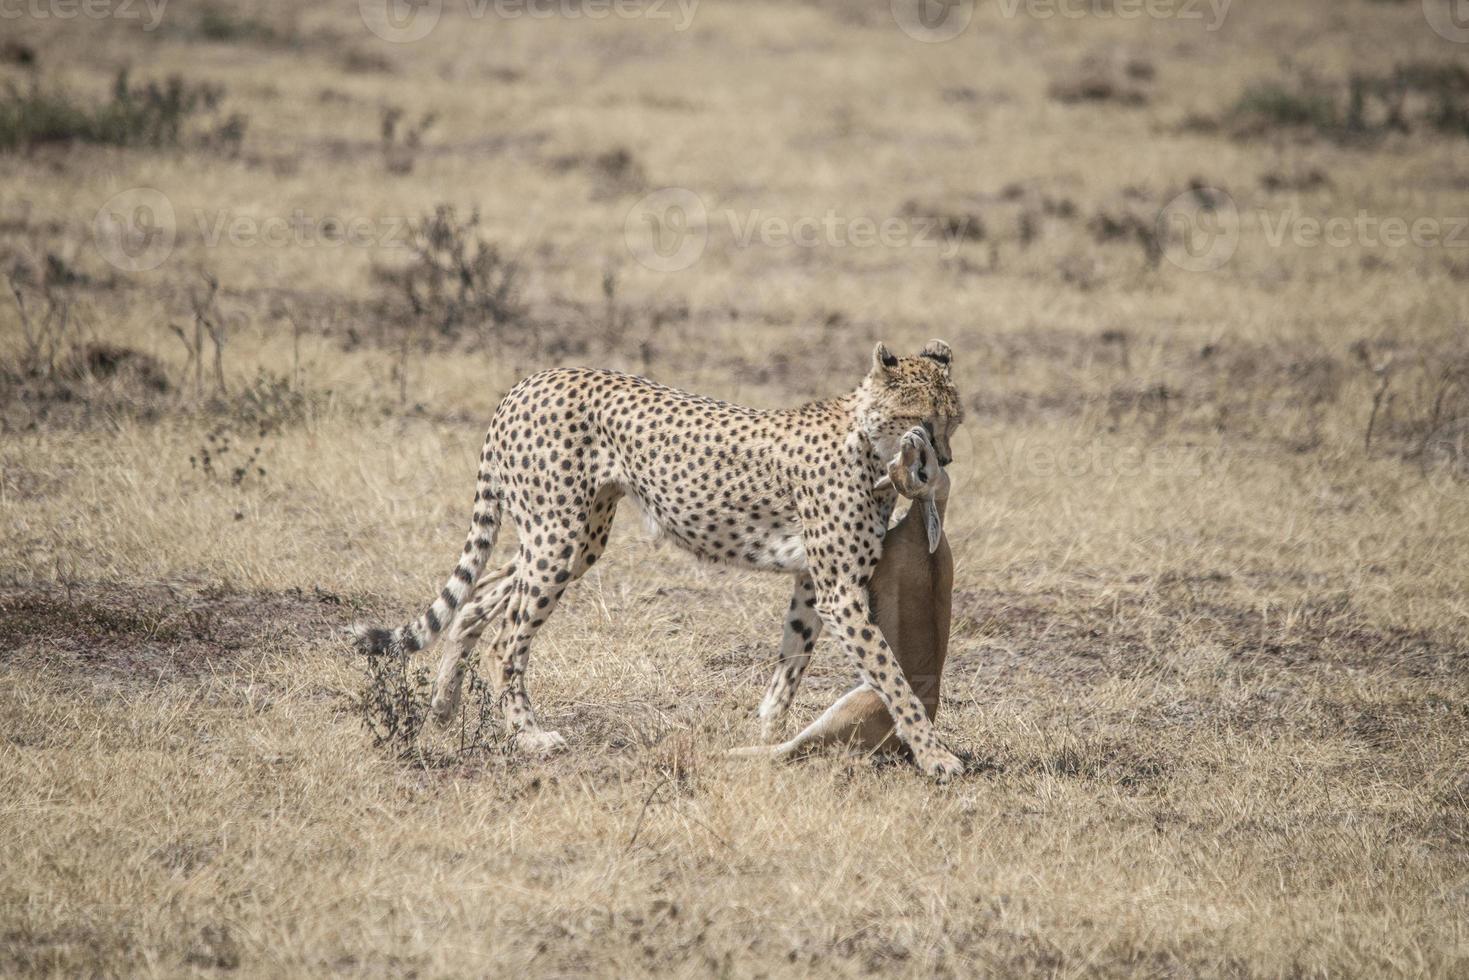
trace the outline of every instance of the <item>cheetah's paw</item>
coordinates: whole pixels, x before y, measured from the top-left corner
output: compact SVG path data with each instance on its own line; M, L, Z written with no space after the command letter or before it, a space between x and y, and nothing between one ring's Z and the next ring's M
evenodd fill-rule
M514 744L517 751L537 757L546 757L564 750L566 746L566 740L556 732L552 731L518 732L514 738Z
M446 726L451 722L459 707L459 697L455 693L439 692L434 695L431 702L431 713L434 720L439 726Z
M962 761L952 753L944 749L932 749L917 761L923 772L941 783L963 773L964 767Z

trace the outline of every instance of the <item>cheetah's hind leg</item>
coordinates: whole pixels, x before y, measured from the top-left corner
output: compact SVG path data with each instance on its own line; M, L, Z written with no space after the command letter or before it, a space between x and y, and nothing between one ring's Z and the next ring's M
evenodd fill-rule
M473 601L461 609L448 631L433 690L431 708L434 720L441 725L447 725L458 711L466 668L476 642L491 623L503 624L514 582L515 562L510 562L490 574L483 575L477 580Z
M581 517L577 517L577 502L572 500L561 514L545 515L540 520L533 535L520 528L520 546L507 604L505 635L496 639L499 656L499 697L508 730L512 733L518 750L542 756L563 749L566 741L556 732L540 729L524 682L532 639L554 611L565 590L585 573L602 555L622 490L608 485L595 495Z

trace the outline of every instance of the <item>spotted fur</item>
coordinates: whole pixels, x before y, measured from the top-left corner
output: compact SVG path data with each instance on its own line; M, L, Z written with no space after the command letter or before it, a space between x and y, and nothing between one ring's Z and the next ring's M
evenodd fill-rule
M950 436L963 414L950 374L952 354L947 344L934 340L916 357L899 357L877 344L869 373L852 393L788 410L761 411L683 392L637 377L603 370L555 369L524 379L507 394L494 413L483 447L470 532L449 583L420 618L396 630L360 630L358 643L364 650L420 651L448 630L432 707L442 721L457 708L465 659L483 630L495 624L496 681L507 726L523 749L546 752L565 744L558 734L540 729L524 684L530 645L568 586L601 556L619 500L630 497L656 533L703 560L793 575L796 590L785 623L780 672L794 688L823 626L833 631L863 680L878 692L921 768L942 778L958 771L959 761L939 742L924 710L872 618L867 589L897 494L876 487L903 434L914 424L928 429L942 466L951 461ZM518 533L518 550L483 595L474 592L506 512ZM790 701L767 696L760 713L768 735Z

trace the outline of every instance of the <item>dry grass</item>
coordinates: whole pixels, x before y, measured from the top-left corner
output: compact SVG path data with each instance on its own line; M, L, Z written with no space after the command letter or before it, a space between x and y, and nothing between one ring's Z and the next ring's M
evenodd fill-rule
M1405 78L1399 66L1463 63L1464 52L1427 29L1419 3L1237 3L1216 32L1190 20L1005 16L983 3L960 39L921 46L896 29L887 4L699 4L689 31L653 19L474 19L453 2L428 40L390 46L363 31L355 4L260 3L239 14L174 0L153 32L121 20L9 19L0 77L102 106L116 71L222 87L218 111L248 118L239 144L120 148L61 141L0 153L0 261L26 297L30 319L0 310L0 974L695 974L699 975L1454 976L1469 972L1469 344L1469 255L1460 244L1314 244L1274 233L1280 222L1367 215L1439 222L1469 214L1462 135L1425 120L1440 103L1407 93L1408 133L1372 114L1347 135L1291 123L1294 103L1234 126L1244 92L1348 92L1350 77ZM972 761L966 778L937 788L908 768L829 758L785 768L724 761L721 749L746 742L777 643L784 582L706 567L647 544L630 518L536 644L532 693L572 753L537 763L439 731L408 761L374 750L352 706L363 679L336 630L354 619L398 620L433 594L458 548L483 421L516 378L551 363L602 364L765 407L831 394L854 382L875 339L910 349L932 335L951 340L971 413L955 468L956 624L941 732ZM445 204L496 249L493 308L413 302L398 234ZM763 218L920 218L956 232L951 248L740 245L725 212ZM634 262L622 237L629 210L649 189L690 187L709 209L709 247L690 269L660 274ZM176 247L153 271L108 265L93 238L94 217L110 196L139 186L162 192L175 212ZM1186 272L1156 218L1168 201L1213 202L1223 189L1239 213L1239 248L1215 272ZM808 719L848 681L839 653L824 642L795 712ZM248 228L300 209L314 231L271 245ZM336 224L364 219L372 244L333 244ZM234 243L211 240L219 219L247 222Z

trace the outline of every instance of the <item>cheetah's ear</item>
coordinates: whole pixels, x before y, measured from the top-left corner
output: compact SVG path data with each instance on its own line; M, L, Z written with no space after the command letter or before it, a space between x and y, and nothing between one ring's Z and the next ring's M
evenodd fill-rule
M930 359L941 365L946 375L948 374L952 359L952 350L946 342L936 339L928 342L922 350L919 355Z
M873 353L871 374L875 377L882 378L887 376L891 370L899 364L896 356L892 354L883 342L878 342L875 347Z

